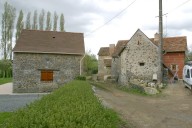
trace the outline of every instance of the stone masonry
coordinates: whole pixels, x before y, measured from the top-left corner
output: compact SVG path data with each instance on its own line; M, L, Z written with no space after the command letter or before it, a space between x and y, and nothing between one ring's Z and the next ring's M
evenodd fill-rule
M152 80L152 76L156 73L157 75L158 69L158 47L152 43L149 39L142 31L138 30L133 36L127 44L125 48L122 52L119 59L120 59L121 66L119 74L119 83L124 85L127 84L132 77L141 79L146 80Z
M45 92L48 92L53 90L58 87L63 85L78 76L80 72L80 61L83 57L80 55L72 55L52 54L48 54L28 53L14 53L13 70L13 77L14 81L13 90L14 93ZM51 82L45 82L41 81L41 70L53 70L53 81Z

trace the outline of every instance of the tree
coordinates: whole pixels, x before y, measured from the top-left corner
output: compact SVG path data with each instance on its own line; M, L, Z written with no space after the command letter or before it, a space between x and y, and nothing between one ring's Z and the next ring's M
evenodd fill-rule
M0 78L5 78L12 77L12 64L11 60L0 60Z
M57 26L58 16L55 10L54 14L54 18L53 31L57 31Z
M60 17L60 31L65 31L64 28L64 17L63 12Z
M28 12L26 19L26 27L24 28L28 29L31 29L31 12Z
M51 22L51 14L48 10L47 15L47 19L46 26L46 30L49 31L51 30L51 25L52 27Z
M24 26L23 17L23 12L21 9L18 17L18 19L16 29L16 40L17 40Z
M1 26L2 34L1 44L1 48L3 51L3 55L4 59L8 59L7 58L9 54L11 60L12 56L12 40L13 34L14 22L16 15L16 9L10 5L6 2L4 5L4 12L2 14L2 28Z
M37 10L35 10L34 13L33 18L33 22L32 29L37 30L38 28L37 21L38 13L37 15Z
M84 61L84 70L87 75L96 74L98 71L98 62L95 55L90 53L92 52L91 51L87 51L85 54Z
M45 15L45 10L43 8L39 16L39 28L40 30L44 30L44 21L45 17L44 19Z

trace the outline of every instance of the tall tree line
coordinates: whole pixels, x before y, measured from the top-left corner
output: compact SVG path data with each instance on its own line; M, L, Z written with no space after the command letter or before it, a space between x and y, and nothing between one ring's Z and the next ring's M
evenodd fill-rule
M36 10L33 11L35 12L28 12L25 18L24 14L26 14L21 10L20 9L19 14L17 17L17 21L15 21L16 17L16 9L12 6L9 3L5 2L4 7L4 11L2 14L1 29L1 33L0 46L1 52L0 54L2 54L4 60L8 59L12 59L12 45L14 38L16 41L19 37L22 30L23 29L27 29L52 31L65 31L64 26L65 21L64 20L64 16L63 12L59 17L56 11L52 15L50 11L48 11L46 12L43 8L41 11L38 16L38 11ZM14 29L16 30L14 34ZM13 37L15 34L15 38ZM59 21L59 26L58 24Z
M2 14L2 21L1 32L2 30L1 35L1 48L3 52L2 55L3 53L3 58L6 59L9 57L10 58L12 58L12 42L13 34L14 26L14 22L16 15L16 9L12 6L10 5L6 2L4 5L4 12Z

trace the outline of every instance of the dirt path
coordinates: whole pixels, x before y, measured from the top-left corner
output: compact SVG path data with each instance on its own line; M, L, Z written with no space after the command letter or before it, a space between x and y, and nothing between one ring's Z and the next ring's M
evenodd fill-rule
M116 89L112 87L106 87L109 91L98 89L96 89L96 93L107 105L115 110L126 120L131 124L131 127L142 128L191 128L192 126L192 95L188 88L184 88L184 87L182 83L178 83L176 84L172 84L167 87L161 97L156 97L141 96L130 94Z
M7 84L0 85L0 94L12 94L12 87L13 89L12 83L5 83Z

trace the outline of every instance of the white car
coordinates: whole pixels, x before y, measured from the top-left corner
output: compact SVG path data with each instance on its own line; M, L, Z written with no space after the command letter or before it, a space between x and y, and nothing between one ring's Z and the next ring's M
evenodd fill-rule
M183 69L183 81L185 86L192 90L192 62L190 61L191 62L187 62Z

